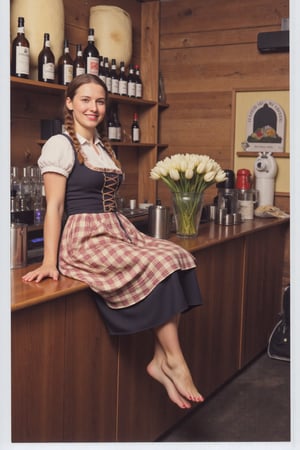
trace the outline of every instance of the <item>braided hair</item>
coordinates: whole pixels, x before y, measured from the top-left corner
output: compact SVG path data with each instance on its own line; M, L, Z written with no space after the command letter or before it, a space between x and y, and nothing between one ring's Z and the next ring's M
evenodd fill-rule
M104 82L98 77L94 75L90 74L83 74L77 76L71 81L66 90L65 99L69 97L72 101L80 86L89 83L94 83L99 85L104 88L105 96L105 101L106 107L108 102L108 93L107 88ZM81 150L81 146L76 134L74 125L73 110L68 109L65 101L64 108L64 123L65 129L68 133L73 143L77 156L79 163L83 165L84 159ZM121 165L119 161L116 157L115 153L110 144L106 134L106 121L105 119L97 126L97 130L106 151L112 159L118 168L121 168Z

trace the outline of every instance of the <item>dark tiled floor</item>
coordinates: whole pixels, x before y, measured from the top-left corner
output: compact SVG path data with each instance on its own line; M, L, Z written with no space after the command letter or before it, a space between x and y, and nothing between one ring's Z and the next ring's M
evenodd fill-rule
M160 442L259 442L290 441L290 363L271 359L264 353L235 378L202 405L197 408L175 428L161 438Z

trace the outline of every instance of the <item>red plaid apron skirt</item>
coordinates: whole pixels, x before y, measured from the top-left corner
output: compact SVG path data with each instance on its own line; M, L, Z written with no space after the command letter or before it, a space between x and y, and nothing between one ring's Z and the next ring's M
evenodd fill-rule
M60 272L64 275L87 283L91 289L100 295L106 302L108 306L115 309L127 307L135 304L147 297L159 283L177 270L187 270L196 267L194 258L191 254L179 246L169 241L153 238L139 231L126 217L119 213L83 213L69 216L63 231L60 245L59 260Z

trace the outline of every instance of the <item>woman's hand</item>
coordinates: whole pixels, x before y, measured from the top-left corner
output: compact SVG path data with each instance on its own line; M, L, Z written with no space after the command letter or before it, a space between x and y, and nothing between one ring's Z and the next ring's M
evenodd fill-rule
M38 283L39 282L45 278L51 278L56 281L58 280L59 276L59 271L58 271L56 266L44 264L41 265L41 266L36 269L25 274L21 279L25 282L34 281Z

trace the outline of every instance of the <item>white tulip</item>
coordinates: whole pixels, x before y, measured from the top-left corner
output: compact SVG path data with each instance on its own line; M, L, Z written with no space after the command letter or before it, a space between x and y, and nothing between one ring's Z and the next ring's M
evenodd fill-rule
M211 171L209 172L207 172L204 176L204 181L208 183L214 180L216 173L217 172Z
M227 178L226 174L225 173L221 168L217 173L215 179L216 177L216 183L220 183L226 180Z
M180 177L178 170L175 168L171 168L169 172L170 178L175 181L177 181L181 178Z
M192 168L187 168L187 170L185 172L185 178L188 179L192 179L194 175L194 172Z
M155 181L160 179L161 176L160 175L159 169L156 167L155 167L151 170L150 175L151 179L155 180Z

